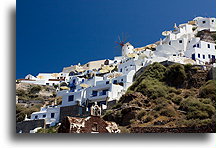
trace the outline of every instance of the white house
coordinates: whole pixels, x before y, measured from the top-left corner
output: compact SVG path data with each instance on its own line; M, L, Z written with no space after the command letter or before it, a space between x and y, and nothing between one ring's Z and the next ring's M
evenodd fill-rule
M62 103L61 107L66 106L81 105L82 102L84 97L85 97L86 93L86 91L87 90L83 89L82 90L74 92L66 91L62 94L58 93L58 97L60 94L62 97Z
M216 31L216 18L207 18L201 17L197 17L193 19L195 22L198 28L197 27L198 31L200 31L205 29L209 29L211 31Z
M86 91L86 95L85 100L88 100L88 102L100 102L104 101L107 102L115 100L117 100L121 97L123 88L123 86L110 83L109 84L96 86L87 88Z
M31 114L31 120L44 119L45 119L46 125L54 126L55 124L59 122L59 118L60 108L59 106L47 106L45 107L41 107L41 110L39 112L35 112Z
M198 63L196 64L202 64L204 65L205 63L209 63L213 60L215 60L216 52L216 44L208 42L203 41L198 39L199 40L194 40L198 42L192 42L194 43L189 46L188 47L188 48L185 53L185 56L192 59Z

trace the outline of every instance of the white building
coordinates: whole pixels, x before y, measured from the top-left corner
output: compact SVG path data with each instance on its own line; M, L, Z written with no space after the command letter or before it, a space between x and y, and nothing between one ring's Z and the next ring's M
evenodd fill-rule
M95 102L100 102L104 101L107 102L115 100L117 100L121 97L123 88L121 85L114 84L112 83L108 83L108 84L96 86L87 88L86 91L86 95L85 100L87 100L92 103Z
M203 64L208 63L212 61L213 60L215 60L216 52L216 44L208 42L203 41L198 39L197 39L195 40L194 41L192 45L191 43L188 47L187 51L185 52L185 56L192 59L197 62L197 64L205 65Z
M44 119L45 119L46 126L47 125L54 126L55 124L59 122L59 118L60 108L59 106L47 106L45 107L41 107L41 110L39 112L35 112L31 114L31 120Z
M122 56L127 56L129 54L135 52L133 51L134 47L128 42L126 43L122 46Z
M25 77L25 79L20 79L20 82L23 83L27 83L41 85L48 85L52 86L60 84L60 83L65 80L60 78L64 78L60 76L59 77L59 73L40 73L35 77L31 75L30 74Z
M216 31L216 18L207 18L201 17L198 17L194 18L194 20L197 26L199 27L197 28L198 30L199 31L206 29L209 29L211 31Z

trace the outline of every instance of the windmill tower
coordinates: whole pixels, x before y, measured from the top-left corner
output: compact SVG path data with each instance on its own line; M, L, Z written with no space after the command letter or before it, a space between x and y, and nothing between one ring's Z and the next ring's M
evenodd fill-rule
M126 39L122 40L121 39L118 35L119 42L116 42L120 47L122 51L122 56L126 57L127 55L134 52L133 49L135 48L128 42L126 42Z

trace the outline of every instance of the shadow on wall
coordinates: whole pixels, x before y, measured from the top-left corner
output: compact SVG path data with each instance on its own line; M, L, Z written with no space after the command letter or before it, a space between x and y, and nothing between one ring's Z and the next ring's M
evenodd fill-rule
M9 11L10 19L9 18L10 24L10 38L8 39L10 46L9 53L10 57L7 58L9 63L10 71L10 82L10 86L11 87L7 88L9 94L9 99L10 99L9 103L7 107L9 116L8 120L9 125L11 128L9 129L10 135L10 139L14 142L24 142L30 144L34 143L36 139L41 141L39 142L52 142L56 140L61 140L61 142L63 142L71 140L79 142L83 142L83 139L85 139L85 142L90 142L96 139L100 141L101 142L105 142L108 140L112 140L112 142L120 142L131 141L136 142L140 141L147 142L161 142L168 141L166 142L174 141L179 143L181 140L185 142L198 142L202 141L203 142L208 141L209 137L210 139L210 134L159 134L161 133L155 134L111 134L113 135L107 134L54 134L50 135L44 134L16 134L16 119L15 115L16 111L15 100L16 92L15 83L16 75L15 77L16 67L16 9L14 8ZM10 93L13 92L15 93Z

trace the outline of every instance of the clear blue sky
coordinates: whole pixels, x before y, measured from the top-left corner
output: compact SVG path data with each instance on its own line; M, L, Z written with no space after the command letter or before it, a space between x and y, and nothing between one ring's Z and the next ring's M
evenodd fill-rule
M152 43L159 40L162 36L161 31L172 29L174 23L183 23L197 16L202 16L215 17L216 13L216 0L183 0L179 1L167 0L86 0L17 0L16 25L16 78L22 78L29 73L35 75L36 75L40 72L60 72L64 66L65 67L79 63L83 64L91 60L110 59L121 54L120 48L115 48L116 44L115 43L118 39L118 35L124 33L128 33L128 40L136 47Z

